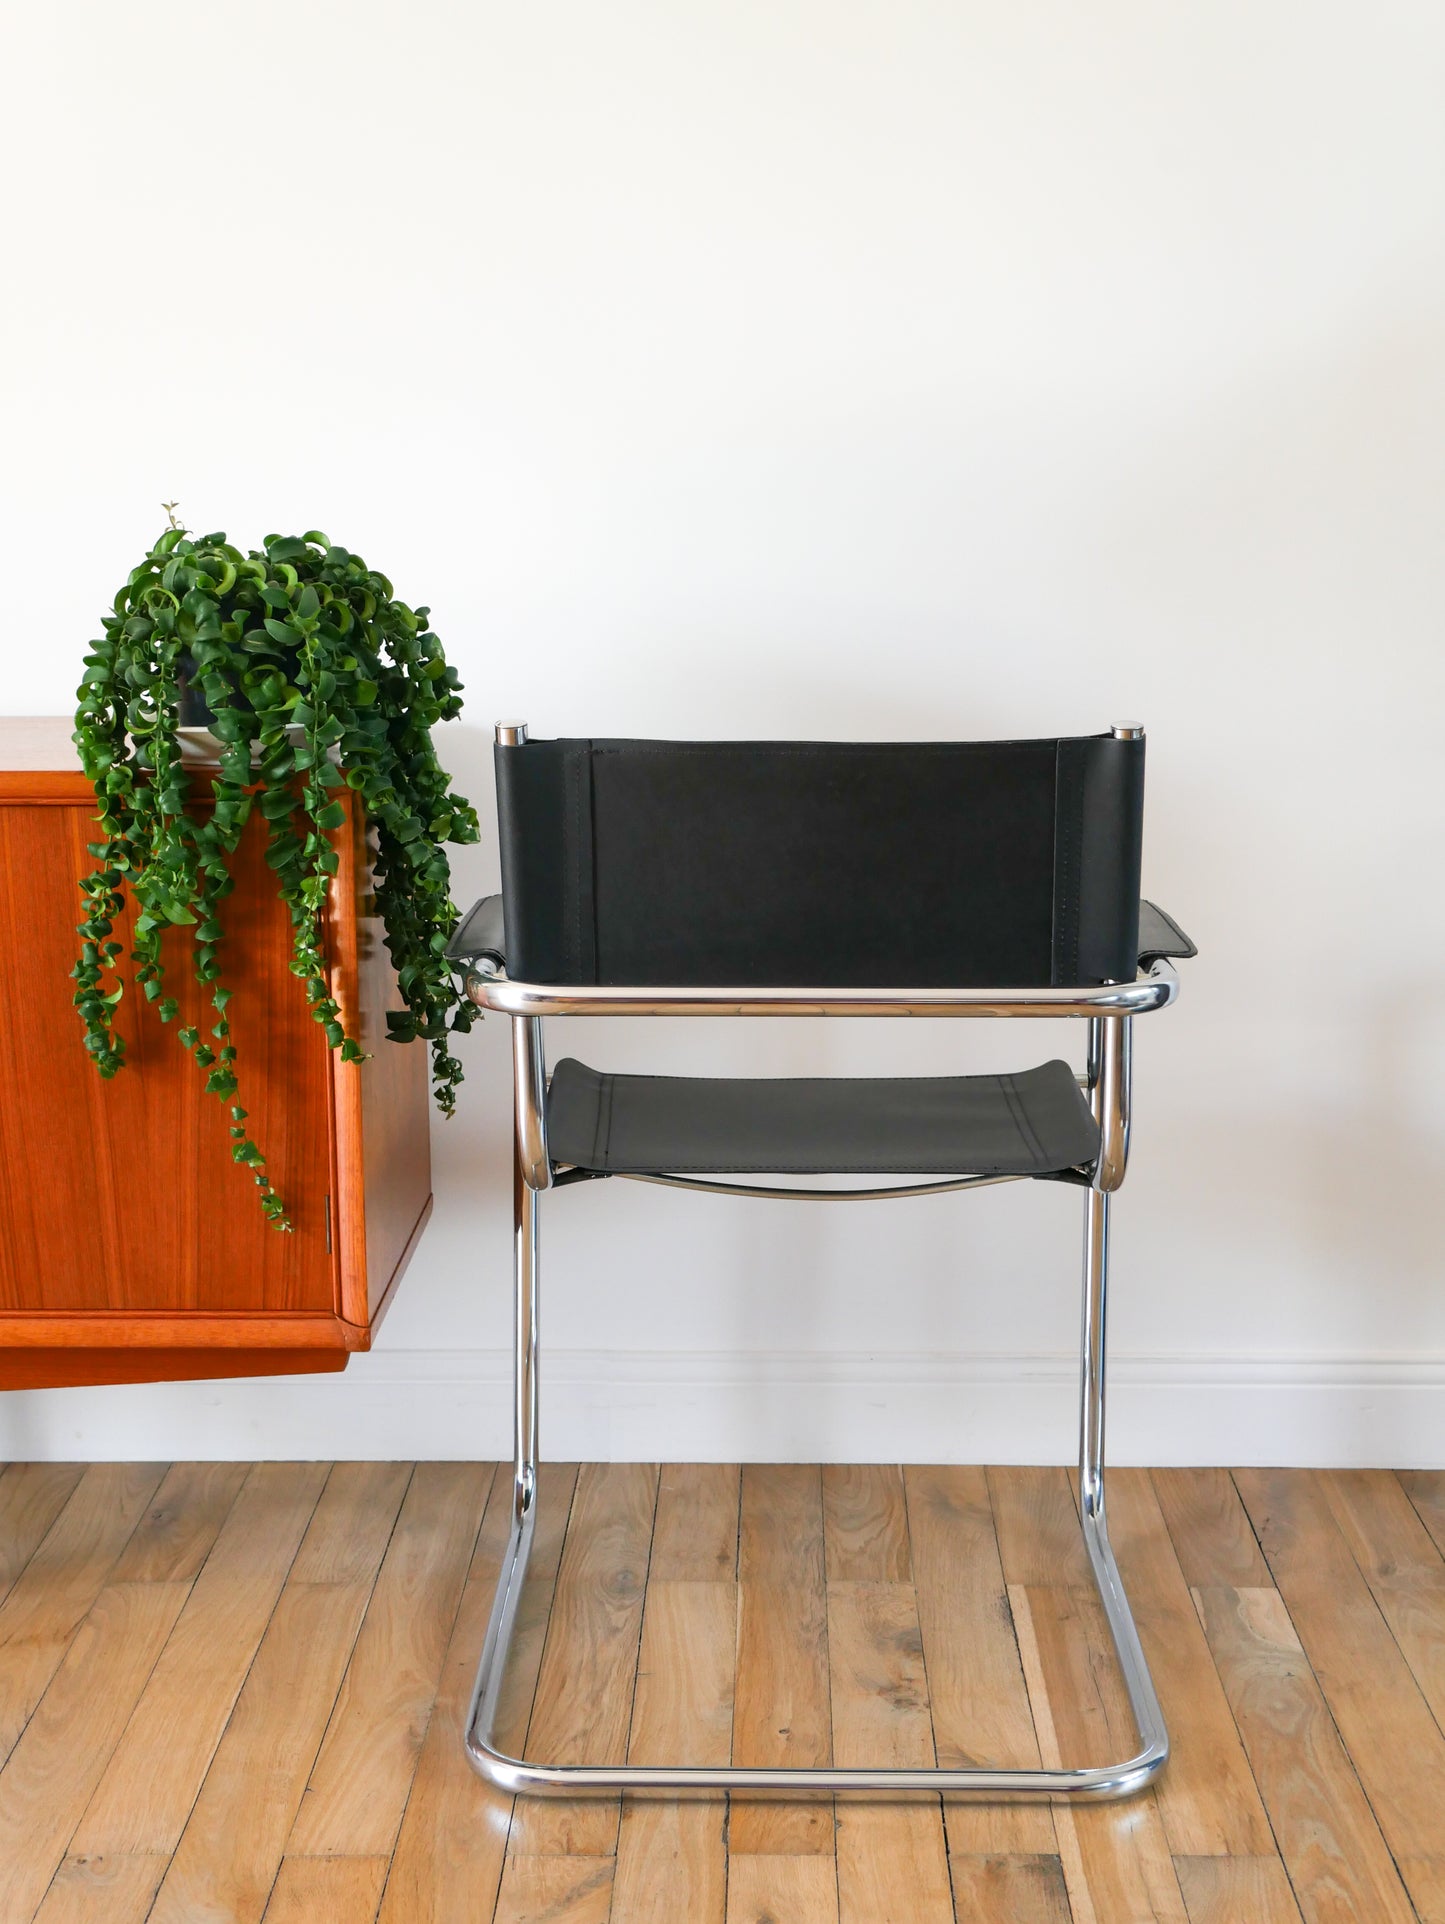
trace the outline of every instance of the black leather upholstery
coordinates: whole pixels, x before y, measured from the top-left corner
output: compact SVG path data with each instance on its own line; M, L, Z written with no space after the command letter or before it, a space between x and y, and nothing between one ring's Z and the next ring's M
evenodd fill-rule
M448 960L473 964L487 958L503 968L506 962L503 899L500 893L479 899L459 923L447 946Z
M519 980L560 984L931 987L1084 985L1133 977L1137 950L1144 741L1103 736L998 742L872 744L539 740L496 748L496 763L509 973Z
M1069 1067L1057 1059L1017 1075L911 1079L704 1079L602 1074L569 1057L557 1064L546 1105L551 1160L605 1173L999 1174L1045 1176L1094 1161L1098 1146L1098 1130Z
M1167 913L1148 900L1141 900L1138 945L1139 966L1146 966L1158 958L1190 958L1197 955L1197 947L1191 939Z

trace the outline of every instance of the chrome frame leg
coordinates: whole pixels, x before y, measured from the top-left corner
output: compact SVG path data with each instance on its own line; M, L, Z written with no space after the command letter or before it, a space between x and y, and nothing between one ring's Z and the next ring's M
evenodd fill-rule
M1085 1545L1117 1654L1140 1739L1138 1752L1118 1764L1081 1768L782 1768L548 1765L515 1758L497 1748L493 1732L508 1652L533 1541L537 1501L539 1199L551 1176L546 1160L540 1018L515 1019L517 1151L514 1185L515 1329L515 1473L513 1517L468 1716L465 1741L468 1760L484 1779L504 1792L554 1794L654 1790L870 1791L885 1794L943 1791L997 1799L1106 1800L1133 1795L1154 1780L1168 1759L1169 1745L1160 1707L1109 1541L1106 1522L1104 1453L1106 1310L1111 1190L1122 1180L1127 1152L1129 1055L1127 1018L1108 1018L1091 1026L1091 1087L1102 1136L1099 1164L1086 1200L1083 1282L1079 1496Z

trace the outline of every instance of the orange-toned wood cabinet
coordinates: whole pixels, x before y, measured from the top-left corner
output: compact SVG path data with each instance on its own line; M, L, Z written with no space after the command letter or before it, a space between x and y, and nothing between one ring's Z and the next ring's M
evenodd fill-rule
M242 1103L295 1227L281 1234L262 1218L250 1172L232 1162L226 1108L203 1090L203 1075L174 1032L189 1021L209 1027L208 1002L191 975L186 930L167 936L167 988L182 1004L179 1020L165 1027L122 971L127 990L116 1013L128 1063L109 1083L94 1073L70 997L88 844L96 840L95 803L69 739L68 722L0 719L0 1388L335 1370L369 1342L431 1213L426 1047L386 1041L384 1011L401 1003L369 892L370 861L357 810L335 837L340 855L326 931L334 992L370 1059L350 1066L328 1047L289 968L290 923L264 859L264 823L253 817L237 855L221 953Z

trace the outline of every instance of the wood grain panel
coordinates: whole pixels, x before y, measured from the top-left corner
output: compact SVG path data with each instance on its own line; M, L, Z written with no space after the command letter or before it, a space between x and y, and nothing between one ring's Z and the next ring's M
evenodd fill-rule
M0 1514L19 1523L0 1692L31 1641L61 1654L0 1777L0 1916L20 1924L139 1924L153 1903L159 1924L372 1918L384 1875L380 1924L456 1924L459 1919L723 1924L975 1920L980 1924L1445 1924L1445 1854L1436 1846L1393 1859L1377 1822L1346 1747L1276 1588L1198 1585L1188 1607L1203 1630L1281 1852L1239 1850L1248 1834L1234 1762L1180 1772L1191 1802L1181 1816L1156 1793L1115 1806L1059 1808L1052 1850L988 1850L983 1829L944 1858L938 1799L838 1799L836 1842L818 1850L742 1851L717 1798L629 1798L612 1852L541 1834L469 1771L461 1733L511 1510L510 1470L461 1466L349 1465L309 1466L237 1466L188 1464L140 1475L108 1465L74 1480L0 1471ZM829 1757L925 1762L946 1743L945 1695L1004 1732L1019 1721L1011 1665L1022 1667L1044 1761L1122 1755L1133 1732L1092 1589L1019 1584L1006 1596L985 1475L964 1468L906 1473L912 1584L840 1578L826 1590L823 1480L808 1468L752 1474L736 1526L749 1582L734 1582L727 1475L686 1471L671 1480L665 1566L709 1575L660 1574L662 1487L644 1591L648 1504L625 1494L637 1472L589 1472L574 1509L575 1470L543 1465L538 1533L498 1719L503 1747L523 1750L560 1569L583 1573L573 1625L642 1607L641 1651L604 1668L631 1759L728 1755L728 1696L753 1674L753 1715L787 1721L790 1681L766 1693L746 1649L734 1654L735 1597L749 1588L761 1609L748 1638L785 1656L818 1596ZM1439 1553L1391 1477L1286 1472L1254 1491L1264 1543L1298 1584L1307 1565L1330 1579L1308 1607L1352 1625L1379 1601L1429 1674ZM1182 1576L1147 1476L1113 1474L1113 1532L1149 1639L1179 1643L1165 1697L1180 1766L1194 1749L1212 1756L1225 1738L1181 1600ZM1040 1546L1070 1542L1071 1484L1055 1473L996 1476L998 1530L1012 1568L1039 1571ZM1232 1483L1206 1479L1183 1492L1203 1520L1194 1569L1251 1569L1259 1546ZM1351 1641L1360 1676L1384 1678L1383 1707L1393 1715L1403 1659L1380 1627ZM335 1785L325 1856L298 1851L301 1789ZM467 1571L420 1754L415 1750L447 1599ZM388 1837L401 1793L407 1800L393 1854L355 1851L373 1794ZM946 1613L958 1652L934 1665L930 1612ZM1167 1822L1217 1847L1171 1854ZM420 1688L392 1699L388 1658ZM1395 1761L1403 1777L1419 1764L1408 1728ZM470 1561L467 1542L486 1484L492 1486ZM859 1555L897 1536L864 1526ZM590 1693L594 1670L572 1665L573 1689ZM566 1677L566 1635L548 1660Z
M92 1858L172 1852L176 1845L327 1478L326 1464L261 1464L254 1468L230 1513L76 1833L71 1849Z
M81 1464L14 1463L0 1472L0 1603L4 1599L71 1496L83 1473Z
M225 1108L203 1092L204 1076L175 1038L188 1022L210 1030L209 1000L191 976L189 931L173 929L166 938L167 986L181 1012L167 1029L137 995L128 961L116 1027L127 1043L127 1066L108 1084L93 1074L70 998L88 843L97 835L94 803L62 721L0 723L0 815L0 920L26 933L0 960L0 990L12 1015L0 1033L0 1292L0 1389L342 1369L348 1350L367 1346L431 1209L426 1048L388 1043L384 1015L400 998L370 891L370 858L355 797L347 790L325 932L334 991L370 1056L360 1065L343 1064L312 1021L289 965L290 922L265 861L265 826L258 814L247 826L232 864L236 887L224 904L222 962L242 1101L295 1227L278 1236L259 1213L249 1172L231 1162ZM194 794L204 794L209 770L197 762L186 770ZM133 906L115 930L128 949Z
M89 1857L70 1856L60 1865L35 1918L35 1924L144 1924L168 1860L162 1856L123 1856Z
M369 1857L288 1857L284 1859L264 1914L264 1924L361 1924L372 1924L386 1879L389 1861L386 1855Z
M986 1475L980 1468L911 1466L905 1472L911 1552L938 1762L954 1768L980 1763L1027 1767L1039 1764L1038 1749L1001 1566ZM950 1853L1047 1857L1057 1849L1052 1815L1047 1805L944 1799Z
M725 1764L730 1760L736 1627L736 1585L730 1581L658 1581L649 1581L628 1756L631 1762ZM680 1916L693 1924L724 1924L727 1885L726 1796L628 1799L623 1802L613 1894L614 1916L634 1924L671 1924Z
M1010 1595L1045 1765L1114 1762L1134 1749L1134 1734L1122 1681L1118 1678L1102 1609L1093 1590L1031 1585L1011 1587ZM1184 1908L1154 1790L1117 1804L1058 1806L1053 1813L1065 1883L1076 1917L1158 1920L1158 1924L1186 1924Z
M1430 1857L1445 1841L1442 1791L1445 1787L1445 1735L1436 1723L1335 1522L1317 1475L1270 1471L1238 1471L1235 1480L1297 1634L1385 1838L1396 1859Z
M1391 1856L1355 1775L1280 1595L1272 1588L1217 1585L1196 1589L1197 1605L1306 1924L1336 1924L1337 1919L1369 1919L1371 1924L1412 1924L1414 1914Z
M988 1484L1002 1570L1009 1587L1086 1587L1093 1581L1069 1472L1056 1468L1013 1466L988 1469Z
M411 1465L341 1464L330 1475L183 1832L156 1901L152 1924L194 1924L195 1917L218 1913L235 1924L259 1924L300 1800L334 1704L408 1480Z
M1147 1471L1124 1468L1110 1472L1108 1506L1110 1536L1161 1703L1166 1705L1172 1755L1155 1792L1172 1852L1185 1855L1271 1856L1275 1841Z
M732 1581L737 1575L740 1489L740 1472L737 1465L701 1464L667 1464L661 1470L650 1569L651 1582Z
M457 1918L491 1917L502 1874L513 1800L490 1788L474 1775L463 1752L464 1724L490 1609L496 1572L511 1513L512 1479L510 1466L501 1466L495 1473L474 1562L451 1637L436 1700L396 1847L381 1910L381 1924L452 1924ZM544 1464L539 1469L538 1522L531 1564L519 1611L497 1724L498 1741L514 1756L523 1748L576 1475L575 1467Z
M611 1859L589 1854L580 1856L524 1856L507 1858L495 1915L495 1924L609 1924L614 1867Z
M80 904L77 881L91 863L85 845L95 837L93 808L0 806L0 924L27 930L25 943L0 954L0 994L25 1017L0 1027L0 1088L46 1092L45 1102L0 1103L0 1306L6 1309L335 1310L337 1285L326 1243L325 1196L331 1188L328 1053L288 967L289 921L265 862L264 824L256 816L243 835L233 868L237 886L225 904L224 982L235 994L228 1010L238 1054L239 1095L296 1225L291 1236L273 1232L256 1206L250 1174L232 1162L224 1107L203 1091L203 1075L175 1038L185 1022L211 1027L208 1001L191 975L184 930L167 937L167 989L181 1004L176 1023L164 1027L135 990L128 962L119 973L127 988L116 1018L127 1045L127 1065L108 1083L94 1074L70 1000ZM116 933L129 947L131 913Z
M1255 1856L1176 1856L1175 1865L1191 1924L1300 1924L1300 1912L1283 1865L1276 1855Z
M1069 1903L1059 1856L1000 1854L961 1856L954 1854L950 1864L957 1918L971 1924L1076 1924Z
M558 1762L624 1762L626 1755L658 1479L655 1465L588 1465L580 1474L557 1582L527 1742L527 1755ZM570 1857L614 1853L620 1805L614 1797L520 1801L513 1816L512 1853Z
M935 1762L922 1643L912 1585L905 1583L853 1582L828 1585L829 1655L834 1755L841 1766L928 1767ZM839 1910L842 1924L952 1924L953 1914L941 1805L936 1797L893 1800L838 1799L836 1845Z
M1273 1579L1228 1471L1216 1468L1154 1470L1151 1478L1185 1579L1192 1588L1221 1584L1243 1589L1272 1587Z
M903 1474L898 1466L828 1465L822 1470L827 1574L828 1583L862 1581L907 1583L912 1581Z
M725 1924L839 1924L839 1907L834 1857L830 1854L734 1856L730 1860Z
M73 1635L103 1587L116 1560L162 1480L164 1466L104 1464L89 1468L0 1608L0 1760L8 1754L63 1659Z
M37 1318L0 1318L0 1391L237 1377L340 1372L346 1367L353 1344L347 1347L334 1318L309 1318L337 1339L327 1347L244 1348L246 1332L235 1328L236 1319L224 1319L228 1326L215 1346L204 1348L109 1347L88 1342L81 1318L66 1319L69 1344L63 1348L30 1343ZM142 1335L146 1332L132 1328L125 1335Z
M434 1701L443 1660L492 1479L492 1467L427 1462L416 1469L391 1538L343 1686L287 1846L288 1856L390 1857Z
M63 1858L76 1824L185 1601L188 1587L185 1583L134 1583L109 1586L103 1590L75 1635L52 1682L0 1772L0 1918L30 1918ZM103 1673L106 1687L96 1689L96 1678Z
M821 1474L817 1466L745 1465L742 1473L739 1554L740 1593L734 1714L733 1763L750 1766L827 1764L832 1759L827 1644L827 1616ZM730 1849L734 1855L834 1854L834 1826L831 1796L773 1798L738 1792L731 1800Z
M1445 1555L1445 1471L1433 1470L1429 1471L1402 1471L1398 1473L1400 1483L1437 1548Z
M1319 1480L1334 1518L1437 1723L1445 1729L1445 1562L1395 1476L1387 1471L1322 1472Z
M110 1573L110 1584L137 1582L194 1582L250 1473L250 1464L229 1462L176 1463L169 1469Z

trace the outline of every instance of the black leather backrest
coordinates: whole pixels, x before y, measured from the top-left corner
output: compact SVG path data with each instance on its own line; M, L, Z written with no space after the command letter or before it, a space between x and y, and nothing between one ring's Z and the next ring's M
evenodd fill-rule
M513 979L552 983L717 986L913 987L1082 985L1133 977L1137 948L1144 742L1104 736L1007 742L922 744L537 740L496 749L508 969Z

